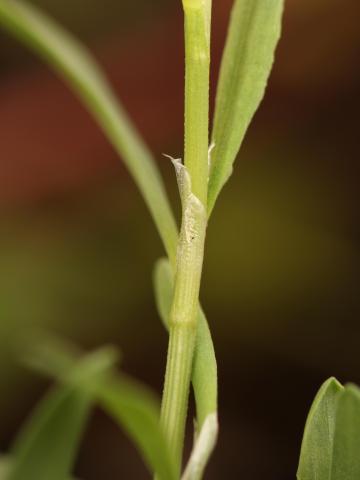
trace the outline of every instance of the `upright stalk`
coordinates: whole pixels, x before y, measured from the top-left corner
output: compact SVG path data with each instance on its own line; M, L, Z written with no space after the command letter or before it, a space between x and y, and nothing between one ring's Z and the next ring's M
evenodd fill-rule
M210 57L210 10L211 2L207 0L183 0L185 19L185 135L185 158L184 162L190 175L192 184L192 191L206 207L207 201L208 178L209 168L208 156L209 118L209 79Z
M174 293L169 322L169 342L161 416L161 421L170 449L174 455L180 474L192 363L197 329L197 313L207 219L207 188L209 167L208 162L208 139L210 40L210 2L206 0L183 0L185 19L185 50L186 54L185 97L185 166L177 166L182 200L182 223L177 252Z

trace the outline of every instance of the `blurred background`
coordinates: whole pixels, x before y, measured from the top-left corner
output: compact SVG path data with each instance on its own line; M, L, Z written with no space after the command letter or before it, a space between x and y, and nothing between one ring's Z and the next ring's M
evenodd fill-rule
M220 389L220 442L208 470L208 479L228 478L294 480L304 421L312 400L321 382L333 374L341 380L360 383L359 256L360 242L358 140L360 30L357 21L360 11L358 0L287 0L283 34L267 95L246 138L234 174L220 198L209 226L202 300L211 325L218 358ZM9 37L0 32L0 450L4 451L48 384L16 362L12 346L19 333L34 328L46 328L90 348L109 342L117 344L123 353L123 368L161 392L167 341L155 309L151 278L154 261L163 255L161 244L137 189L105 138L71 93L42 63ZM163 172L175 209L179 210L173 168L160 154L182 155L183 117L183 45L181 1L111 0L36 0L38 4L86 42L105 69L117 92L153 151ZM134 448L106 416L96 410L89 425L77 462L76 473L82 479L149 478ZM232 0L214 0L212 94Z

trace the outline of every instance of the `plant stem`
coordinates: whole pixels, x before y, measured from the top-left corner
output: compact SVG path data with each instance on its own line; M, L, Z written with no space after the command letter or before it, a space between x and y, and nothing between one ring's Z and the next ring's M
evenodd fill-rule
M185 24L185 64L186 68L185 77L185 155L184 162L189 172L192 183L192 191L205 206L207 203L208 174L209 170L208 157L209 101L210 31L207 8L203 2L191 2L184 0Z
M209 64L210 21L208 0L183 0L185 16L185 43L186 59L185 94L185 179L188 183L188 192L182 192L183 214L178 246L173 300L169 320L169 342L161 416L161 422L171 451L174 455L178 471L180 474L193 356L197 329L198 303L207 221L206 204L207 200L208 166Z
M178 250L178 260L175 278L174 295L169 319L170 333L161 418L162 424L171 450L174 455L179 471L181 463L188 398L193 356L197 329L197 322L198 302L206 227L206 210L197 198L191 194L183 204L184 212Z

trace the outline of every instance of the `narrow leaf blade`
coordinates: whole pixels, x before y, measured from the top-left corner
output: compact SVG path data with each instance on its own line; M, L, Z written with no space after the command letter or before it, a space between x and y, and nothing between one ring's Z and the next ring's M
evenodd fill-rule
M133 177L145 200L163 241L168 255L173 260L176 254L177 234L177 228L165 190L158 170L149 151L139 136L131 122L111 90L103 74L96 64L87 50L76 39L53 20L33 6L18 0L0 0L0 25L10 33L44 59L69 85L79 97L101 127L108 138L122 158Z
M103 350L87 356L79 362L75 362L72 368L64 373L67 383L54 389L39 403L19 434L12 449L12 461L9 480L37 480L41 478L48 478L54 480L63 480L69 477L79 443L94 401L94 397L90 388L84 388L85 384L92 387L98 383L100 379L113 363L113 350Z
M322 385L315 398L311 407L306 423L302 442L300 458L297 474L298 480L329 480L333 450L337 402L343 389L340 383L334 378L330 378Z
M360 477L360 389L354 385L350 384L345 386L344 391L340 394L336 416L335 436L330 480L358 480Z
M150 471L157 473L159 480L176 480L174 461L170 453L159 423L160 413L160 403L158 399L148 388L123 374L119 374L112 371L95 383L91 381L90 373L96 370L97 364L106 365L106 354L110 358L114 358L114 351L110 347L105 347L86 356L93 360L87 362L86 375L79 379L79 374L74 374L70 377L65 373L79 361L75 361L79 350L59 339L50 341L50 347L40 345L34 349L30 364L45 374L57 377L66 384L75 382L79 386L80 390L86 392L90 391L94 397L96 402L119 426L123 428L140 452Z
M220 191L232 172L232 167L243 140L248 127L263 97L274 59L274 52L280 36L284 0L235 0L233 8L225 47L222 62L217 90L212 139L214 147L211 157L208 198L208 211L211 212Z
M160 412L159 403L151 393L145 387L123 375L108 380L98 391L98 399L101 407L124 429L140 451L145 462L151 471L156 472L158 480L176 480L175 464L171 456L164 436L159 424Z
M61 387L50 393L40 404L16 442L13 453L13 459L8 480L37 480L41 478L50 478L54 480L63 480L69 477L76 453L91 407L91 400L89 395L70 387Z

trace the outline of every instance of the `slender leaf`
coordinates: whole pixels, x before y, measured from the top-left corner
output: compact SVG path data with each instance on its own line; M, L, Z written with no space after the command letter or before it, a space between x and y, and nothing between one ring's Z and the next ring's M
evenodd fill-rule
M124 111L112 92L104 76L88 52L80 43L53 20L33 6L17 0L0 0L0 25L38 54L55 70L63 77L89 110L122 158L138 186L146 202L163 241L168 255L173 260L176 254L177 234L177 228L161 178L151 155Z
M98 391L98 398L100 405L127 433L137 446L150 470L157 473L158 480L172 480L176 479L175 466L162 431L159 425L160 410L159 403L151 393L137 382L131 380L123 375L108 380Z
M92 392L98 405L124 429L139 450L146 464L152 472L157 472L159 480L174 480L176 477L175 473L174 462L170 454L162 431L159 424L160 410L160 404L158 399L148 388L124 375L111 372L95 384L83 378L80 383L77 375L70 378L65 373L75 364L79 350L57 338L54 342L47 340L46 345L41 345L33 350L29 364L44 373L60 379L66 384L76 382L81 390ZM89 371L95 367L94 362L89 363Z
M91 408L91 396L72 387L62 387L55 390L45 398L33 415L25 430L19 438L14 450L14 461L10 471L9 480L37 480L41 478L50 478L54 480L64 480L70 473L85 424Z
M0 480L9 480L9 475L11 467L12 461L11 462L11 457L3 457L1 458L0 459ZM68 480L75 480L74 477L68 477Z
M330 474L333 450L337 403L339 396L343 390L341 384L334 378L329 378L322 386L316 396L310 410L305 427L301 450L300 459L297 475L298 480L330 480Z
M220 191L232 172L232 166L242 143L247 129L263 97L268 78L272 67L276 45L280 36L282 15L284 0L235 0L233 8L221 66L219 81L217 90L212 140L214 147L211 158L208 198L208 210L210 214Z
M12 461L8 480L37 480L41 479L62 480L70 476L76 453L94 400L90 389L83 389L84 382L88 385L95 385L111 364L113 356L109 357L107 352L101 352L94 355L90 355L74 366L73 370L67 373L68 384L54 388L37 406L18 436L12 450Z
M211 335L206 318L200 307L199 312L198 327L192 375L192 382L194 390L196 403L198 427L201 428L206 418L217 411L217 367L215 354ZM173 275L170 263L165 259L159 259L155 266L154 273L154 283L156 300L159 313L166 328L168 328L168 321L172 298L173 280Z
M339 397L336 415L336 421L333 454L330 480L360 480L360 389L354 385L350 384L345 386Z
M297 477L300 480L356 480L360 478L360 389L351 383L343 387L332 377L320 389L312 405L305 428Z

